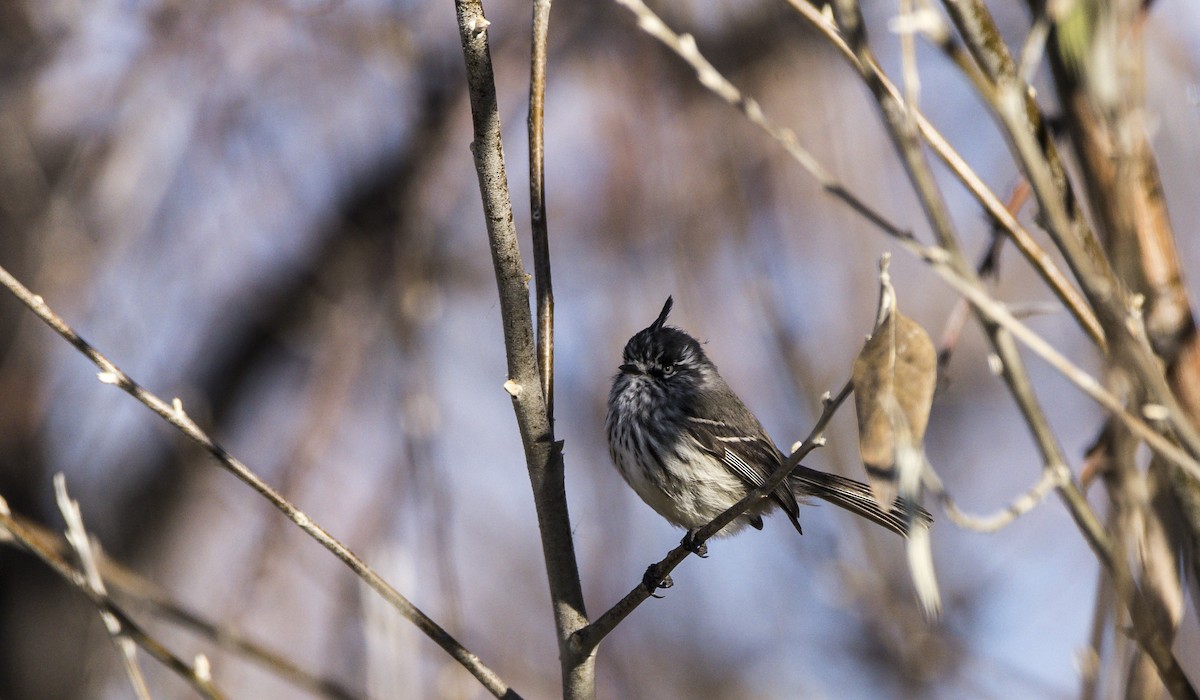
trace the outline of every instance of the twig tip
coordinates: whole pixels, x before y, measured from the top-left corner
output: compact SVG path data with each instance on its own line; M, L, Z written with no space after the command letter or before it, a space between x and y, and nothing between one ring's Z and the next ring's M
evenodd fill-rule
M205 682L212 682L211 664L208 658L205 654L201 653L195 656L194 663L195 674L197 678Z
M1153 403L1147 403L1142 406L1142 414L1147 420L1156 421L1162 421L1170 418L1170 413L1167 407L1161 404Z

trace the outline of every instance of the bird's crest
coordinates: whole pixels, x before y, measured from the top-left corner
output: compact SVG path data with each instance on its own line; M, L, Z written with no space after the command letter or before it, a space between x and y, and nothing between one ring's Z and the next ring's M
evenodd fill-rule
M673 298L669 295L660 313L655 321L650 325L649 329L654 331L661 330L673 306Z

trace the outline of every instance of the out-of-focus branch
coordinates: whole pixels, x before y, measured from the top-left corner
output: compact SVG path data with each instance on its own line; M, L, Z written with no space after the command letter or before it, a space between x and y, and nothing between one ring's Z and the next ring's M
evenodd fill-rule
M1090 251L1090 242L1078 239L1072 232L1074 227L1062 192L1055 187L1053 171L1033 135L1022 125L1025 118L1021 86L1007 80L1000 85L997 108L1009 130L1016 151L1023 165L1050 232L1074 270L1109 339L1111 355L1114 362L1131 373L1145 388L1149 400L1162 407L1161 416L1192 456L1200 455L1200 434L1168 387L1157 358L1153 355L1140 322L1133 322L1121 284L1104 258L1095 259Z
M80 565L81 580L99 599L108 599L108 594L97 563L97 558L90 538L83 523L82 512L78 502L69 497L64 476L61 472L52 477L57 503L66 525L66 540L75 553ZM151 694L138 664L136 654L136 644L129 633L123 629L121 622L111 613L101 609L100 614L107 631L121 653L126 673L138 698L142 700L150 700Z
M532 24L530 89L528 122L531 219L537 305L537 358L548 419L552 431L554 422L554 363L553 350L554 306L548 238L544 169L544 115L547 57L547 41L551 0L534 0L532 4L533 19Z
M508 378L503 387L511 396L524 449L536 507L559 644L564 698L589 698L595 696L594 648L581 653L569 641L574 633L587 624L565 492L561 443L555 442L538 370L538 359L529 304L529 290L516 235L502 149L500 120L487 32L488 23L479 0L456 0L455 5L466 68L474 137L471 146L476 168L499 296L507 360Z
M1062 486L1061 480L1069 475L1063 470L1054 470L1044 469L1038 481L1026 492L1018 496L1005 508L993 514L981 516L967 513L960 509L947 491L934 470L927 463L924 478L925 487L941 501L948 517L959 526L971 530L988 533L999 531L1040 504L1052 491Z
M164 419L211 454L220 465L250 487L288 517L293 523L343 562L404 617L409 620L469 671L497 697L502 697L511 692L507 685L489 668L441 627L398 592L348 548L322 528L215 441L186 413L179 399L169 404L137 383L86 341L52 311L41 297L33 293L0 266L0 283L56 332L94 363L100 370L98 377L101 382L117 386Z
M996 87L994 94L985 96L1009 137L1012 150L1024 171L1041 210L1043 224L1068 263L1098 319L1110 344L1110 352L1116 364L1129 370L1146 389L1149 398L1166 409L1166 422L1192 455L1200 455L1200 434L1170 390L1148 345L1140 341L1126 323L1129 314L1123 289L1080 209L1057 152L1028 85L1021 80L1016 65L987 9L980 0L943 0L949 13L979 64Z
M202 670L203 663L192 665L175 655L138 625L125 611L114 603L105 591L89 585L86 574L79 571L54 549L46 546L43 539L13 518L5 501L0 497L0 532L5 533L52 569L69 584L89 599L103 615L110 617L120 626L121 633L147 652L152 657L185 680L201 695L212 700L221 700L225 697L212 681L211 677Z
M1008 208L919 110L909 105L908 109L923 139L980 204L993 222L1011 238L1015 246L1047 284L1093 341L1103 347L1105 338L1098 322L1082 297L1044 249L1039 245ZM888 94L899 100L901 92L872 59L863 65L836 26L805 0L789 0L789 4L814 28L819 31L857 72L868 71L878 79ZM986 95L994 90L983 76L973 82Z
M101 550L97 554L97 567L112 596L131 607L193 631L220 647L256 663L271 672L316 695L337 700L353 700L357 695L331 679L316 677L298 664L260 645L234 629L216 624L172 599L162 588L133 571L115 562ZM39 550L53 552L61 558L69 548L62 536L18 514L10 515Z
M589 625L579 630L570 641L579 653L591 653L608 634L653 593L653 586L667 579L669 575L689 554L693 553L709 539L759 501L769 496L806 456L825 442L823 434L828 423L852 390L852 384L848 381L834 398L826 394L822 399L823 411L808 436L760 487L752 491L712 521L688 536L664 558L648 567L644 580L611 608Z
M877 100L894 142L935 233L941 242L941 263L963 287L983 297L981 284L962 254L936 183L921 151L912 117L898 96L887 91L875 73L863 68L861 74ZM1124 557L1119 557L1076 488L1063 486L1060 492L1081 529L1112 576L1134 623L1140 645L1152 659L1164 682L1176 697L1191 697L1194 692L1171 650L1170 639L1155 627L1152 611L1134 583ZM1000 325L973 297L972 302L1001 362L1004 376L1039 441L1047 468L1059 471L1066 469L1061 448L1050 432L1008 330L1009 324ZM1082 259L1082 246L1079 240L1055 238L1068 254L1068 258L1094 306L1098 300L1109 301L1116 290L1102 282L1104 260ZM836 17L848 42L863 67L873 62L867 42L858 0L839 0L835 4ZM998 95L1008 97L1005 123L1017 115L1015 93L1005 91L1015 80L1002 80ZM1171 444L1160 435L1136 421L1160 446ZM1125 328L1116 329L1100 317L1107 334L1127 332ZM1029 133L1012 136L1023 146L1028 147ZM1114 400L1108 409L1124 414L1123 406ZM1034 182L1030 183L1036 194L1044 182ZM1113 310L1110 306L1105 309L1112 316ZM1096 275L1083 279L1089 272ZM1016 320L1004 309L1010 320Z
M1128 413L1118 398L1103 388L1099 381L1084 372L1018 320L1001 304L993 299L977 284L963 278L947 261L948 255L942 250L928 249L921 253L943 279L970 300L980 314L992 323L1001 325L1092 397L1156 452L1194 475L1200 475L1200 466L1189 454L1172 443L1140 419ZM1154 626L1152 612L1136 585L1124 559L1116 556L1110 539L1074 483L1063 472L1059 492L1084 536L1111 577L1117 592L1129 613L1139 645L1152 659L1164 683L1175 698L1195 698L1196 694L1161 632ZM1013 386L1013 390L1029 391L1030 397L1018 396L1018 401L1043 451L1051 444L1060 460L1061 450L1054 441L1047 422L1036 405L1031 386ZM1066 472L1066 461L1048 461L1046 469Z
M1133 3L1090 4L1069 9L1070 17L1062 17L1052 35L1048 54L1067 129L1091 205L1091 210L1117 274L1128 287L1144 296L1146 335L1153 350L1167 365L1166 377L1170 389L1193 424L1200 423L1200 340L1182 274L1178 253L1144 114L1145 72L1143 23L1146 11ZM1200 551L1200 482L1173 472L1166 480L1182 514L1195 553ZM1191 556L1193 572L1200 572L1200 558ZM1112 57L1103 63L1091 60L1097 54Z

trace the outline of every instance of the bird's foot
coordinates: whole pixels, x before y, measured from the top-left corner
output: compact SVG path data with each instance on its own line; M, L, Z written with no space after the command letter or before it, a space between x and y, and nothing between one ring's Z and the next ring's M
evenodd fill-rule
M647 569L643 577L642 585L647 591L650 596L657 598L663 598L655 593L659 589L666 589L673 586L673 581L669 575L660 575L658 564L652 564Z
M688 530L681 541L681 545L691 552L702 558L707 558L708 554L707 545L705 542L696 540L696 530Z

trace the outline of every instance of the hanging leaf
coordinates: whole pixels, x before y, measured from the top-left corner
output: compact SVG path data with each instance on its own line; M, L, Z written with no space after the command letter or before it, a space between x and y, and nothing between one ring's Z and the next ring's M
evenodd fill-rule
M881 294L876 326L854 363L852 375L859 432L859 447L875 500L886 511L891 509L897 495L898 475L896 469L897 442L902 439L921 452L936 382L937 352L928 334L919 324L898 312L895 292L890 282L886 256L881 262Z

